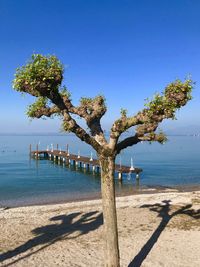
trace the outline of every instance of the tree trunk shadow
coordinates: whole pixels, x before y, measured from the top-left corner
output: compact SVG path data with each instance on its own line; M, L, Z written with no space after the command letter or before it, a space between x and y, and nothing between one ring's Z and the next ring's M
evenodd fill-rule
M139 252L129 264L128 267L140 267L143 262L152 249L155 244L163 231L171 219L175 216L180 214L184 214L192 217L196 219L199 219L200 215L200 210L196 211L192 209L189 209L193 206L191 205L186 205L175 211L170 214L170 208L171 208L170 204L171 200L164 200L162 204L158 204L158 203L151 205L144 205L140 207L143 208L150 208L150 210L158 213L158 217L162 218L160 223L149 239Z

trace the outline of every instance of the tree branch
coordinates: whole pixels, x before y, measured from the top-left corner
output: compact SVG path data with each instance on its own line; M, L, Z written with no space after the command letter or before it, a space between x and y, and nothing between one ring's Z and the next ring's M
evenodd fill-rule
M127 117L126 114L122 114L121 118L115 121L111 129L110 140L110 146L115 147L121 134L130 128L139 125L136 129L136 134L141 137L148 133L156 130L159 124L165 119L169 118L174 119L176 110L185 105L190 98L191 100L192 81L187 79L184 83L179 80L176 81L168 85L165 89L162 95L157 94L153 99L146 104L147 108L143 109L142 111L137 113L137 115L131 117Z
M70 99L66 89L62 90L60 87L62 82L64 69L60 61L54 56L47 56L47 57L40 55L36 54L32 56L31 62L22 67L17 69L17 70L13 84L14 89L18 91L28 93L38 98L36 102L30 106L27 113L30 117L34 117L39 118L43 116L47 116L48 117L57 113L63 115L64 121L64 129L69 130L75 133L80 139L93 146L99 153L100 147L99 143L82 128L79 126L71 116L70 113L76 114L82 117L87 119L87 122L89 122L89 118L95 119L101 113L97 112L93 109L91 115L90 113L86 114L83 105L77 108L73 107ZM88 107L89 109L92 103L101 104L101 98L96 98ZM47 106L48 98L54 105L52 108Z
M68 98L64 97L64 103L69 112L69 113L77 115L85 119L86 123L90 130L92 135L98 143L102 145L107 143L102 129L101 126L100 121L102 117L105 113L106 111L106 107L104 101L105 101L103 97L102 96L98 96L94 98L82 98L80 102L80 106L76 107L72 105L71 100Z
M136 134L133 136L126 138L122 141L117 144L117 153L118 155L121 151L122 150L130 146L136 145L138 143L142 141L154 142L158 142L162 144L167 141L167 139L163 132L157 133L152 132L150 133L149 133L140 137L138 134Z
M49 107L42 107L36 111L34 113L32 117L37 118L41 118L43 116L50 117L55 114L57 114L61 111L55 106L51 108Z
M81 127L76 123L76 122L70 115L67 111L64 111L63 114L64 114L63 125L63 129L66 131L72 132L76 134L77 138L78 137L83 141L84 141L88 144L92 146L97 152L97 153L101 153L100 152L102 148L100 144L92 137Z
M47 106L48 99L43 97L38 97L38 98L33 104L29 105L27 111L27 115L32 118L40 118L44 116L49 117L50 117L55 114L59 114L61 112L59 108L55 105L51 107Z
M122 141L117 144L116 149L117 149L117 153L118 155L121 151L122 150L128 147L136 144L142 141L137 137L139 136L135 135L134 136L128 137L126 138Z

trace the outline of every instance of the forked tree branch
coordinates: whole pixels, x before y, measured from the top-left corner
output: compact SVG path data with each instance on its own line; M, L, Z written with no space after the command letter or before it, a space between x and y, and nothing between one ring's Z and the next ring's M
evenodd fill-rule
M63 113L64 115L63 124L63 128L65 131L72 132L83 141L84 141L88 144L92 146L97 152L98 153L100 153L102 148L100 144L91 136L81 127L77 124L75 120L71 117L69 113L65 110Z
M80 102L80 105L76 107L72 105L71 100L68 98L64 98L64 102L69 112L69 113L77 115L85 119L87 125L91 132L91 135L95 137L99 143L104 144L106 144L106 140L104 136L103 131L101 127L100 121L102 117L105 113L106 111L106 107L104 101L105 101L103 97L102 96L98 96L94 98L82 98Z
M149 141L157 141L157 135L151 136L151 140L150 140L144 136L149 133L155 132L159 124L165 119L174 119L176 110L185 105L190 98L191 100L192 81L187 79L184 83L179 80L176 80L175 82L168 85L162 95L155 95L154 99L147 103L147 108L144 109L136 115L131 117L126 117L126 114L122 116L119 120L115 121L111 129L110 140L110 144L114 147L121 147L116 149L120 151L122 146L121 141L118 145L118 140L121 134L126 131L133 126L137 126L135 130L136 134L140 140ZM135 137L127 140L123 143L129 146L127 142L131 140L133 143L130 142L130 144L134 145Z

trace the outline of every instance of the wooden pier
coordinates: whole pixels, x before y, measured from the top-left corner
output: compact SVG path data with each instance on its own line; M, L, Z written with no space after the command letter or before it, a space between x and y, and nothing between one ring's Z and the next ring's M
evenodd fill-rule
M38 145L35 151L31 151L31 144L30 146L30 155L35 158L37 159L44 158L56 161L61 163L62 162L67 165L71 165L75 166L89 170L92 169L93 172L100 172L100 165L98 160L97 159L93 159L92 154L90 158L88 157L78 155L70 154L66 151L58 150L58 145L56 150L38 150ZM139 179L139 175L142 171L142 169L134 167L130 167L122 165L116 164L115 167L115 172L119 174L118 175L119 180L122 180L123 176L123 174L135 173L136 175L136 179Z

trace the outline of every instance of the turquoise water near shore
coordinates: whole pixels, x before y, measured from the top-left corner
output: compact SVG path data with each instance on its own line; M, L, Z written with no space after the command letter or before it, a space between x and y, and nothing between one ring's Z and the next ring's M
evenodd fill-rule
M66 144L69 144L70 152L76 155L79 150L81 155L90 156L91 148L87 145L83 143L74 136L70 135L62 136L0 136L0 206L13 206L44 203L50 203L80 199L91 198L99 195L100 189L100 181L99 176L65 167L48 160L30 160L29 155L29 144L32 144L33 148L39 143L39 149L46 149L47 145L54 144L55 148L57 143L62 150L66 149ZM184 136L170 136L168 141L165 145L144 143L127 149L121 153L121 158L122 164L130 166L132 156L134 165L143 169L140 181L140 186L166 186L189 185L200 185L200 137ZM117 192L121 193L133 190L136 186L135 175L124 175L123 185L116 180L116 188ZM117 163L120 160L118 156Z

